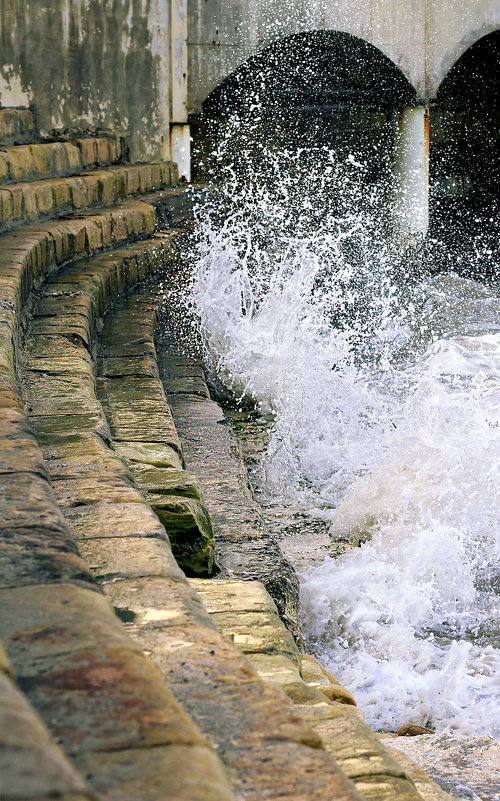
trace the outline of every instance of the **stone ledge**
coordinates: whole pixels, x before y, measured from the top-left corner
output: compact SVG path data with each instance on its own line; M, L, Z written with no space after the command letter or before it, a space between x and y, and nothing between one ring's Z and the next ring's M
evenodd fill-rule
M320 736L325 748L354 783L362 796L370 801L417 801L420 797L407 773L364 721L351 694L312 657L300 654L293 640L280 619L275 604L260 582L190 579L190 583L200 594L209 613L220 631L248 657L262 678L280 687L292 701L297 712Z
M177 176L174 165L169 162L148 164L126 165L97 170L87 173L73 174L68 177L48 178L44 180L33 180L27 183L15 183L0 185L0 232L9 230L13 227L47 217L59 217L82 212L94 208L102 208L133 196L167 189L177 184ZM0 150L0 169L2 153Z
M147 294L132 298L114 309L105 320L98 369L100 377L97 383L97 391L106 415L114 442L125 445L125 452L130 454L133 444L140 446L129 466L136 484L167 531L174 555L180 566L191 574L199 575L210 574L213 567L214 540L211 520L204 506L202 493L195 477L185 471L182 464L176 465L182 458L182 450L158 374L154 338L158 317L158 298ZM168 464L164 466L152 465L150 459L142 463L138 455L154 443L160 447ZM138 350L135 346L140 341L145 347Z
M260 509L253 496L239 446L228 425L221 407L210 399L201 363L197 360L183 354L176 345L170 334L161 335L158 344L158 363L161 377L177 429L183 445L187 468L197 475L213 523L216 547L215 559L220 571L217 578L228 579L261 580L278 605L279 614L299 642L301 634L298 618L299 592L298 580L294 570L264 526ZM166 281L163 289L169 289Z
M249 798L261 799L264 790L279 788L283 798L329 798L334 791L341 798L357 798L339 771L321 750L318 737L290 712L291 706L278 691L264 686L238 651L225 643L175 563L165 541L158 537L140 538L146 506L139 504L113 504L103 486L100 502L89 505L83 520L81 507L68 510L68 522L77 524L82 549L114 605L144 649L162 669L163 673L182 696L183 705L196 717L205 735L220 749L224 743L225 763L237 788L252 786ZM153 356L154 306L146 296L140 306L128 301L126 305L134 310L126 319L131 328L126 338L119 308L108 316L104 329L103 350L106 354L100 364L100 373L107 372L107 358L119 359L124 354L123 370L113 362L113 377L98 379L98 389L109 417L111 434L122 433L110 411L117 415L126 414L132 432L145 413L140 402L146 390L149 438L156 439L156 412L161 404L168 411L160 382L151 376L149 359L144 362L142 350L137 343L148 345L147 353ZM158 472L168 470L178 479L178 465L168 468L151 465L151 459L172 460L165 443L152 443L141 441L137 452L135 442L121 443L126 452L135 454L129 465L143 483L148 499L153 495L148 488L160 489ZM303 778L286 774L283 764L291 761L296 760L306 767ZM105 523L105 536L97 538L96 533L107 510L109 520L115 520L114 508L119 509L117 529L111 522ZM136 369L131 370L131 357L149 373L144 380ZM313 764L323 775L314 779L307 775ZM117 542L118 536L123 537L123 553ZM148 448L151 444L161 446L153 450L153 456ZM233 746L234 737L239 737L239 746ZM143 452L149 461L139 461ZM241 725L230 726L237 718ZM117 319L113 326L109 318Z
M221 771L219 759L212 749L205 746L180 744L146 749L124 750L104 754L95 753L75 758L75 763L84 775L90 777L96 792L108 801L136 801L144 799L155 801L235 801L234 795Z
M169 796L158 780L158 764L144 757L150 750L162 755L164 764L173 764L180 753L200 756L209 776L209 785L224 799L233 799L219 760L166 687L160 675L127 636L80 558L36 454L33 434L17 395L16 373L23 316L32 289L53 269L76 255L145 235L152 236L157 219L151 204L133 202L94 216L42 226L31 226L4 236L0 242L0 283L8 314L0 322L0 425L5 448L0 513L3 536L2 561L7 588L0 589L0 628L17 678L50 727L76 759L99 768L86 774L90 784L99 781L99 793L125 801L137 801L137 795L159 801L181 797L195 801L203 798L205 776L187 760L176 766L176 791ZM30 358L31 391L53 402L60 414L34 416L40 440L48 441L52 464L49 469L64 485L69 483L62 456L68 459L75 442L91 443L81 476L90 473L97 443L109 449L109 432L100 408L92 406L90 414L77 415L60 400L71 385L64 380L76 370L78 392L88 387L88 337L83 332L95 323L96 315L85 312L79 325L65 337L51 323L57 305L41 292L45 332L27 340L32 347ZM108 253L87 284L98 309L107 304L115 291L124 289L149 273L154 261L127 250L119 263ZM67 350L45 383L43 368L64 341ZM16 446L24 442L27 448L25 465L16 462ZM77 791L61 796L66 801L82 801L92 796ZM116 763L124 752L128 770L117 772ZM162 244L153 236L148 248L161 252ZM50 393L52 379L61 387L60 395ZM153 514L135 491L148 518ZM82 478L73 479L73 490Z
M95 801L95 796L83 779L69 762L61 750L54 742L45 726L13 682L11 669L4 650L0 643L0 704L2 712L2 726L0 730L0 769L2 800L10 801L41 801L45 798L57 798L63 801Z
M28 145L0 146L0 184L22 181L32 181L52 177L75 175L85 169L91 169L98 166L106 166L120 161L124 154L124 143L121 137L114 135L82 138L65 141L47 142Z
M116 530L104 538L86 538L87 557L96 562L96 570L119 609L131 614L130 631L169 678L177 695L199 720L200 726L222 752L236 787L244 787L247 798L261 799L264 793L287 799L354 799L359 797L322 749L317 733L303 724L292 710L300 710L304 716L312 709L321 713L314 716L315 725L345 714L356 715L355 708L329 702L321 690L296 681L275 682L289 688L291 697L300 684L300 703L290 707L277 689L258 682L249 664L221 639L196 596L186 588L186 582L176 567L162 538L139 540L137 529L127 542L128 570L125 555L115 558L109 544L117 539ZM174 751L165 752L165 745L157 735L153 715L147 729L137 729L139 745L143 735L148 748L138 748L125 739L119 741L120 752L96 751L99 747L90 737L87 751L73 750L78 764L106 797L131 800L151 786L144 781L160 782L158 765L165 765ZM101 438L96 429L103 431L107 427L102 414L92 406L89 424L82 438L77 425L86 414L69 414L67 408L61 406L53 431L50 426L51 414L33 417L42 424L40 434L50 450L53 474L62 492L71 483L79 502L90 485L80 477L91 473L95 454L92 446L78 469L65 463L64 440L80 445L90 438L93 444ZM53 377L62 378L71 373L76 362L83 381L76 384L82 391L81 401L89 397L89 360L75 356L74 348L87 350L92 340L91 330L97 317L85 301L82 328L84 335L71 333L70 317L61 305L60 321L70 334L70 340L55 326L40 337L29 362L31 373L53 375L36 364L37 357L49 364L48 351L38 347L43 338L51 353L57 354L53 338L61 345L66 340L73 355L57 363ZM50 690L61 691L62 708L66 702L64 694L67 679L74 681L72 669L85 664L85 647L73 655L63 655L61 670L51 673L49 658L42 653L32 675L26 667L25 685L35 699L40 688L45 692L40 666L46 667ZM134 660L129 645L122 661L120 648L107 641L102 650L102 663L88 662L97 667L97 677L85 670L82 680L85 687L97 680L99 689L123 668L124 688L133 687L134 679L129 683L127 669L134 673ZM366 798L409 798L407 778L398 775L356 776L366 789ZM101 274L88 284L97 308L103 308L125 277L112 262L102 266ZM215 777L208 782L209 792L214 786L214 798L231 798L229 788L222 782L216 757L202 743L189 742L188 749L200 749ZM250 610L251 615L263 614L267 617L260 631L263 646L254 656L265 659L269 650L269 631L277 617L276 610ZM93 484L95 494L88 507L91 512L99 507L103 515L115 507L106 494L106 482ZM126 481L121 458L104 459L112 483ZM193 778L192 788L185 797L194 799L211 797L202 794L205 776L197 777L189 764ZM44 301L55 295L43 293L40 317L46 319L56 316L57 303ZM133 557L145 542L150 546L152 561L148 571L147 560ZM286 656L286 637L276 649L275 657L283 657L293 664L294 649ZM67 281L68 275L61 273L58 292L66 293L71 283ZM111 348L123 346L128 350L135 345L116 336ZM181 743L170 745L186 761L186 746ZM241 733L242 699L250 716L244 719L245 732ZM31 382L31 392L43 391L43 379ZM168 797L168 789L155 784L158 799ZM84 711L90 719L101 710L90 704ZM176 776L188 788L190 776L181 775L176 763ZM127 379L138 376L126 363L124 375ZM142 778L136 767L142 760L148 775ZM137 501L136 510L140 518L147 506ZM215 722L221 725L227 723L226 730L214 731ZM100 441L110 450L110 434ZM297 664L292 665L292 674L296 679ZM232 668L239 679L233 684ZM113 661L108 675L108 655ZM256 630L254 618L247 625ZM70 513L82 511L80 506L71 509ZM114 380L120 379L114 364ZM146 370L151 363L147 360L142 365ZM94 524L91 513L86 524ZM67 386L58 397L65 398ZM53 400L56 411L58 401L56 395ZM335 710L330 717L324 710ZM250 760L249 743L254 751ZM47 390L45 401L51 401ZM74 748L68 738L68 749ZM381 787L385 795L378 794Z
M68 585L38 587L27 587L0 592L1 619L0 634L10 655L19 684L69 755L87 768L94 761L99 761L99 791L116 793L118 797L131 800L135 798L122 775L122 784L115 774L116 761L124 752L127 756L129 777L133 784L141 786L150 798L160 801L164 797L156 785L157 779L144 769L142 754L150 749L161 749L167 759L170 748L201 749L212 766L212 779L219 781L221 797L232 798L215 755L208 754L208 746L187 714L174 699L158 672L144 657L109 610L109 604L102 595ZM189 788L193 780L193 765L177 765L177 782ZM200 795L204 779L194 769ZM95 780L86 773L91 785Z

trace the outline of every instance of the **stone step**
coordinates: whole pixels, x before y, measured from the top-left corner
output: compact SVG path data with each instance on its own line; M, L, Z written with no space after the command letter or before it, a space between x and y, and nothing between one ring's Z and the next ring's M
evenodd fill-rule
M0 482L6 477L6 503L0 509L6 523L3 554L7 584L0 591L0 637L3 633L24 690L35 703L100 797L112 800L146 798L224 801L233 797L214 755L180 708L174 706L158 675L139 665L140 652L129 646L93 587L92 576L98 579L142 651L147 651L180 700L221 754L238 799L360 799L310 729L296 717L280 690L260 681L245 657L223 639L173 559L164 530L135 484L142 482L144 494L159 488L157 470L171 469L178 477L183 465L178 439L165 444L166 416L156 437L152 416L146 429L144 413L137 409L138 437L134 438L134 404L122 422L129 433L114 449L109 425L96 398L91 351L100 317L114 297L159 269L176 254L171 237L163 236L64 268L39 292L39 314L27 339L26 393L46 459L43 463L12 386L15 332L22 320L20 302L34 281L32 270L40 262L41 274L72 248L92 244L86 225L59 239L43 243L33 225L21 244L36 255L21 259L21 269L1 271L10 290L12 318L2 320L11 335L2 339L6 359L0 370L11 384L1 390ZM119 326L109 327L99 363L103 380L148 378L158 382L153 335L158 295L141 296L133 339ZM136 232L137 211L148 204L129 204L122 219L112 216L109 229L118 242L125 231ZM50 495L46 495L48 469L81 553L92 566L91 577ZM200 492L192 478L181 486L187 497ZM144 216L141 233L152 230ZM7 253L17 254L15 237ZM142 701L131 711L130 698ZM32 523L36 514L40 524L35 532ZM129 309L127 326L135 320Z
M261 582L220 580L220 574L216 580L191 579L190 583L198 590L219 630L240 648L252 662L263 679L279 686L287 693L305 719L316 728L320 728L326 747L356 784L363 797L376 801L399 799L419 799L418 794L403 767L381 743L364 721L351 694L311 656L300 654L292 636L283 624L274 602ZM169 401L196 395L204 401L208 396L202 363L193 358L189 358L168 338L169 351L163 338L164 360L160 368L164 382L170 390ZM132 316L129 303L125 311L115 310L110 317L134 336L134 326L144 321L144 315ZM224 479L219 475L219 481L234 482L238 489L246 484L240 473L236 477L224 469ZM213 449L213 429L208 430L203 444L206 451ZM414 774L420 785L431 784L425 774L417 770ZM219 407L219 424L224 421ZM190 438L189 447L194 445Z
M23 304L35 283L50 267L66 262L69 255L154 232L156 214L149 203L127 203L96 218L75 220L69 229L62 222L42 231L27 227L20 236L5 235L0 272L6 314L0 322L0 531L0 633L20 687L56 739L101 799L134 801L138 798L201 801L232 801L233 797L216 754L167 688L162 677L125 632L82 559L55 498L44 461L16 391L15 350L23 320ZM72 422L75 436L96 431L90 454L100 456L99 445L105 443L106 425L92 429L93 415L78 415L74 409L80 396L71 397L65 409L60 393L65 374L85 386L90 353L84 348L91 319L80 306L70 310L63 302L72 294L62 291L58 296L61 314L69 325L65 360L52 359L53 350L60 341L49 308L32 343L32 357L39 360L29 371L36 394L43 386L43 358L53 387L53 402L61 414L49 419L40 414L36 419L43 436L49 429L59 444L66 424ZM119 262L102 253L108 263L92 270L79 266L97 309L148 273L151 261L129 254ZM75 448L70 438L65 440L68 463ZM143 507L156 526L158 521L143 501ZM2 708L0 732L6 723ZM59 467L67 478L67 464ZM149 246L158 249L159 243L154 241Z
M255 582L191 579L190 582L200 595L217 628L248 657L263 679L280 687L292 701L297 712L318 732L326 748L367 801L416 801L421 797L409 776L394 754L384 747L376 735L366 724L351 694L312 657L300 653L280 618L276 606L262 584Z
M27 108L0 108L0 144L5 145L19 144L34 141L36 136L35 124L32 111Z
M154 233L156 215L152 204L135 201L92 217L42 226L30 226L0 239L0 460L0 631L18 682L55 737L102 799L135 801L139 798L201 801L233 798L216 756L167 689L161 677L125 633L80 556L53 494L44 461L18 394L16 372L19 367L19 346L24 317L31 291L50 271L76 255ZM115 271L108 279L109 288L137 280L139 270L148 269L132 259L123 276ZM66 345L78 356L80 344L77 324ZM0 731L8 729L8 709L2 707ZM75 793L70 798L75 801L81 797ZM96 291L97 282L88 283Z
M122 137L114 135L96 137L84 137L66 141L47 142L28 145L0 146L0 184L8 184L12 182L29 182L51 177L58 177L78 174L82 171L115 164L123 158L125 151L125 144Z
M154 362L154 326L157 298L144 298L128 310L123 322L105 326L106 337L101 354L99 383L116 380L127 414L120 422L111 416L109 429L95 394L90 355L94 319L102 306L89 311L96 297L108 295L113 276L121 269L109 259L92 259L78 275L78 265L68 267L44 285L39 316L34 315L33 326L37 336L29 338L26 366L26 402L44 454L54 490L83 555L141 648L150 655L183 705L221 756L237 798L254 799L352 800L360 798L322 747L318 737L292 713L292 707L280 691L261 682L241 653L217 632L199 599L173 559L164 528L130 478L135 474L149 487L149 471L170 469L177 480L182 472L182 457ZM52 297L59 298L62 291L77 299L79 311L55 304L49 309L44 302ZM74 317L80 315L79 358L74 345ZM136 379L140 377L147 408L138 402ZM186 491L198 497L197 488L184 480L177 491ZM52 314L50 333L37 328L39 319L43 330L48 312ZM125 434L115 443L110 438L111 431ZM131 259L134 249L130 247L125 258ZM94 280L100 282L100 292L95 291Z
M126 241L152 235L155 231L157 218L155 206L159 204L165 217L171 191L178 202L179 190L166 190L158 194L148 195L147 200L135 199L86 215L80 215L64 220L30 224L0 237L0 294L2 301L0 308L0 402L17 409L15 363L20 354L20 335L26 307L34 288L40 284L48 274L67 262L101 250L118 246Z
M100 798L134 801L138 798L175 801L182 797L194 801L230 801L232 796L217 757L165 684L161 675L127 634L105 598L94 588L85 589L72 583L38 583L38 574L33 572L30 584L0 590L0 631L18 683L54 737ZM53 499L43 498L26 485L33 503L26 518L32 521L36 507L45 517L57 508ZM51 542L51 531L38 534Z
M57 418L58 432L63 430L63 417L70 415L78 402L82 412L90 415L95 430L104 430L108 423L118 451L137 456L132 462L132 472L175 543L177 534L180 541L177 550L181 562L195 573L211 572L213 560L213 531L195 481L182 470L182 451L156 370L148 350L140 356L135 367L133 357L116 358L112 347L122 347L124 333L139 345L141 352L145 343L154 343L154 323L151 319L134 328L134 321L121 320L118 330L104 328L108 338L108 353L100 362L100 396L107 414L106 420L94 392L95 379L88 353L95 339L96 320L103 314L103 298L116 296L131 283L131 278L144 279L150 270L161 271L172 247L172 236L158 235L151 240L96 257L86 264L84 275L80 264L71 265L48 281L41 291L30 328L24 375L24 385L31 417L43 440L48 416ZM84 466L66 454L64 469L59 460L48 460L47 467L61 505L79 505L96 490L96 482L108 481L113 465L119 481L128 479L120 458L110 452L107 446L91 448L87 442ZM81 341L82 349L69 360L65 360L65 339L70 333ZM145 449L157 459L160 449L163 462L144 463L142 453ZM151 431L155 431L155 442L151 442ZM168 481L164 464L166 458L168 466Z
M16 366L20 353L20 338L25 311L33 289L43 281L48 273L68 261L101 250L118 245L128 240L151 235L155 230L156 216L153 204L134 200L88 216L41 224L33 224L3 235L0 239L0 290L2 301L0 308L0 403L9 409L17 409L20 404L17 394L16 375Z
M420 797L405 770L391 755L365 723L351 694L312 657L300 654L292 636L280 618L275 604L261 583L253 582L193 579L189 583L199 590L218 629L248 657L263 680L275 685L286 692L303 718L308 722L321 727L327 736L325 743L333 756L341 758L363 797L372 801L416 801ZM128 299L108 315L103 331L101 347L101 373L106 372L115 383L121 378L123 400L128 386L142 375L151 389L157 376L154 354L154 328L157 321L158 291ZM147 497L163 483L179 482L179 466L142 464L140 455L130 452L128 457L135 481ZM106 591L137 616L132 625L136 631L142 617L143 627L147 599L161 598L150 590L152 585L128 588L129 595L120 592L113 581ZM178 389L180 395L186 387L193 392L192 381L202 378L201 366L193 360L189 365L170 362L170 379L179 382ZM187 689L180 682L176 670L169 666L169 680L180 684L177 694L196 717L191 698L192 686ZM148 652L157 653L156 638L143 632L139 638ZM206 733L223 754L225 745L218 732L204 728ZM162 630L160 648L165 649L167 643ZM184 488L193 486L191 481L177 484ZM143 348L138 352L135 342L143 342ZM354 735L352 730L354 718L356 722ZM145 356L144 347L147 343L149 348ZM129 405L134 405L135 393ZM231 764L231 755L226 764Z
M197 476L214 526L216 549L215 559L220 571L219 577L224 578L262 581L277 604L281 617L297 638L301 637L298 619L299 593L298 579L295 572L264 525L261 511L253 496L239 445L230 428L219 404L210 399L201 362L184 354L167 331L158 342L158 363L161 377L183 447L187 468Z
M0 186L0 233L22 224L48 217L59 217L93 208L105 207L134 195L142 195L174 186L178 183L177 166L169 162L158 163L116 166L77 175Z
M0 761L1 795L3 801L43 801L48 798L57 798L61 801L96 801L96 797L82 777L70 763L61 749L57 746L39 717L15 684L11 667L4 650L0 642L0 707L2 724L0 728Z
M109 424L113 441L129 464L135 483L167 531L175 558L182 569L192 575L209 575L213 570L214 539L212 523L204 505L202 494L195 477L183 469L182 449L158 374L154 346L158 315L159 298L152 301L141 299L136 302L129 301L106 318L102 335L103 346L99 360L97 390ZM159 462L157 452L147 459L143 456L145 448L151 450L153 432L164 457ZM142 342L141 352L131 353L131 343Z

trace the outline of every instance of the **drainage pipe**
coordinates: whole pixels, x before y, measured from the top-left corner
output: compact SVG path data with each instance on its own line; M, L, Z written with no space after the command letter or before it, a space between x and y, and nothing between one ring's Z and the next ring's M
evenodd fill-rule
M396 197L396 234L399 238L403 247L407 248L418 244L426 235L429 223L429 112L426 106L403 108L398 112L396 138L394 154L394 173Z

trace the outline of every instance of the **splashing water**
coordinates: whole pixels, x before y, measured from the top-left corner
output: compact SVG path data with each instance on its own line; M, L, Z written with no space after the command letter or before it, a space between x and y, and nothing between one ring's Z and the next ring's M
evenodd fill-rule
M303 617L310 647L355 695L370 724L389 731L410 720L442 730L500 735L500 663L498 581L495 571L499 553L500 338L494 287L449 274L420 276L392 245L385 196L379 187L363 188L363 166L352 156L340 164L325 152L322 169L305 177L296 161L285 177L277 165L280 180L240 185L233 174L222 197L199 209L194 281L190 291L214 374L240 398L251 398L262 411L273 413L273 425L259 477L260 491L270 501L328 522L332 539L347 543L343 555L305 571L301 577Z

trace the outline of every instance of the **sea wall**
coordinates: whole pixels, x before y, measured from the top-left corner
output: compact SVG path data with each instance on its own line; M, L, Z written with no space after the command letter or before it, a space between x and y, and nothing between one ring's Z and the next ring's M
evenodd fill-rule
M178 101L178 81L175 86L171 75L182 73L183 66L177 59L175 71L171 69L172 48L175 44L177 7L168 0L110 0L105 3L88 0L54 0L48 3L43 0L3 0L0 4L0 106L32 106L38 127L45 135L61 129L93 130L100 129L113 130L128 135L132 158L143 160L169 157L170 122L182 123L183 110Z

